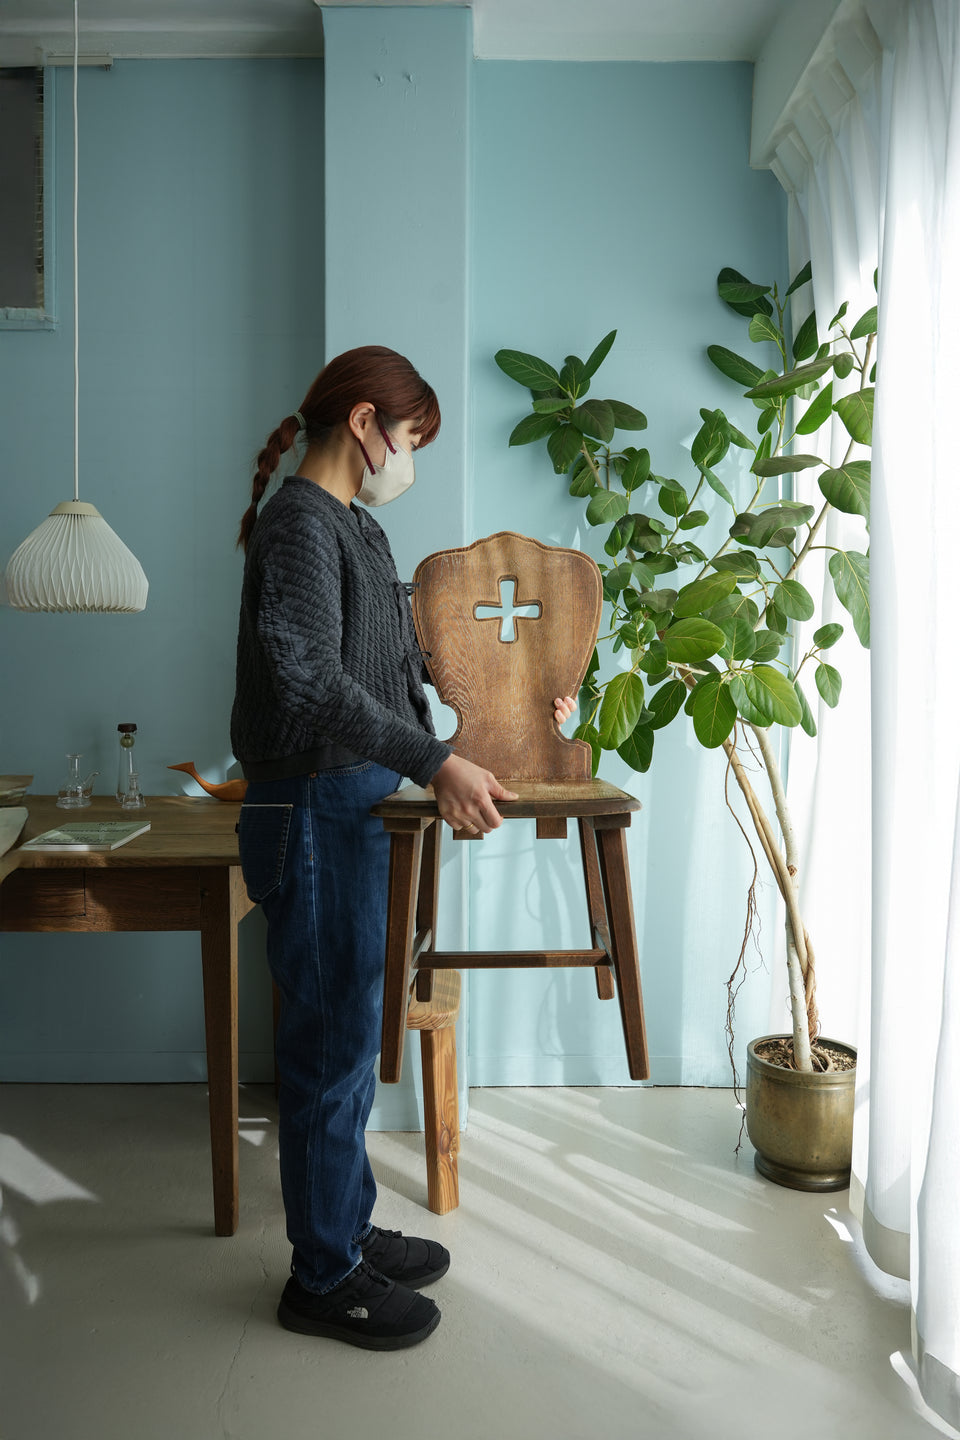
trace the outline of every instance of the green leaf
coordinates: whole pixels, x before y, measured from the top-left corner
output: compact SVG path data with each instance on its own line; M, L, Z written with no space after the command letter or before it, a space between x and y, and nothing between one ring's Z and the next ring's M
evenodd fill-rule
M878 320L877 306L873 306L864 313L850 332L850 339L856 339L863 338L876 332Z
M559 382L561 387L574 397L587 393L590 388L583 361L576 356L572 355L566 357L564 365L560 371Z
M658 502L661 509L666 514L677 519L685 513L689 505L689 498L683 488L677 484L676 488L663 486L659 491Z
M759 611L754 601L749 597L738 593L734 593L711 608L709 613L706 617L713 623L720 625L730 618L742 617L748 620L753 629L759 620Z
M729 572L719 572L706 575L682 587L674 608L675 615L679 618L697 616L731 594L736 587L737 581L736 575Z
M756 645L756 633L753 627L745 617L737 616L723 621L720 626L728 640L720 653L731 663L740 663L750 658L754 653Z
M762 628L754 631L754 649L752 657L755 663L760 663L775 659L782 648L786 638L784 634L773 629Z
M794 363L799 364L816 353L818 346L818 338L815 311L811 312L799 328L794 339L793 348Z
M706 511L700 510L694 510L689 512L679 520L679 527L683 530L690 530L699 527L708 523L710 517Z
M642 679L635 671L617 673L607 684L599 715L600 745L605 749L615 749L624 742L636 727L643 707L644 689Z
M844 466L824 471L819 478L819 486L826 499L837 509L845 513L862 515L869 523L870 509L871 461L850 461Z
M762 313L755 313L749 322L748 332L749 338L756 343L768 341L782 347L783 339L780 329L771 317Z
M815 675L815 681L819 692L826 704L832 708L836 706L839 700L842 686L842 677L838 669L822 661L817 667Z
M687 687L681 679L674 678L655 691L648 704L653 716L649 723L651 729L663 728L672 721L682 708L687 695Z
M793 685L783 673L768 665L759 665L742 672L744 686L750 701L757 711L769 721L791 727L799 724L802 714L802 707Z
M775 548L791 543L795 536L795 527L808 522L814 514L814 507L793 502L782 502L760 512L746 511L737 516L729 532L732 537L760 550L771 545Z
M647 419L643 412L624 402L612 400L606 400L605 404L609 406L612 411L616 428L626 430L641 430L647 428Z
M582 441L582 434L574 425L562 423L549 437L547 446L556 474L565 474L568 470L579 452Z
M832 647L842 636L844 632L844 625L837 623L829 623L815 630L813 642L819 649L827 649Z
M543 391L559 386L559 375L553 367L538 357L522 352L506 349L500 349L493 358L500 369L512 379L529 389Z
M736 509L733 498L729 491L714 473L711 469L706 469L702 472L708 484L730 507Z
M800 727L812 738L816 737L817 729L815 720L805 695L795 675L791 671L790 678L801 705L801 712Z
M606 400L590 399L572 410L570 420L583 434L590 435L607 444L613 438L615 426L612 408Z
M662 637L671 663L697 663L717 653L725 642L726 637L717 625L699 618L684 618L678 620L667 629Z
M591 353L583 368L587 378L592 377L602 363L612 346L617 334L617 330L612 330L599 343Z
M789 286L784 297L788 297L805 284L810 283L812 276L811 262L809 260L798 273Z
M717 369L726 376L742 386L752 386L761 379L763 372L758 366L728 349L718 345L710 345L707 349L708 357Z
M765 313L771 313L771 307L765 297L770 292L771 286L753 284L733 268L723 268L718 277L718 293L720 298L740 313L753 315L758 309L763 309Z
M833 367L833 359L828 356L805 365L768 380L762 381L746 392L747 398L766 399L775 399L795 393L805 385L819 378Z
M752 471L759 476L770 476L788 473L794 473L823 463L818 456L807 454L793 454L776 456L766 459L757 459L752 467Z
M839 309L831 321L828 329L831 330L844 318L848 309L849 302L845 301L841 305Z
M740 715L751 724L766 728L771 722L765 715L758 710L751 700L744 682L744 678L750 671L743 671L735 675L728 683L728 688L731 698L734 702Z
M599 734L595 726L587 723L581 723L575 730L573 734L574 739L586 740L590 745L592 753L592 772L595 776L599 766L601 755L601 748Z
M629 502L626 496L613 491L601 490L592 497L586 509L586 517L589 524L594 526L605 523L611 523L619 519L626 514Z
M736 721L737 708L720 675L710 675L700 680L693 691L691 713L695 733L701 744L708 748L717 748L727 739Z
M843 379L849 375L854 367L854 356L848 352L843 352L835 357L834 364L834 369L838 378Z
M568 396L546 396L533 400L533 411L538 414L550 415L570 408L570 401Z
M871 387L851 393L837 401L834 407L853 440L869 446L872 441L872 431L874 391Z
M773 602L784 615L802 621L808 620L815 614L815 601L799 580L787 579L776 586L773 593Z
M617 749L617 753L631 768L642 773L648 770L652 760L655 736L649 725L638 724L632 733Z
M525 416L514 428L509 438L509 446L517 446L527 444L541 439L551 434L557 428L560 423L554 414L538 414Z
M743 579L752 579L757 578L760 572L760 566L757 557L748 553L742 553L733 555L721 555L711 561L714 568L720 571L729 572Z
M626 491L631 492L641 486L648 479L650 472L650 455L647 449L641 448L629 457L621 475L621 483Z
M838 551L831 556L829 567L838 597L850 614L858 637L865 648L870 647L869 560L867 556L857 552Z
M833 403L832 392L832 379L816 396L801 418L796 427L796 433L801 434L811 434L821 427L831 412Z
M650 676L663 676L667 663L666 646L658 639L652 639L649 644L646 652L639 661L639 668ZM651 707L653 706L653 700L650 701Z
M574 468L573 475L568 488L571 495L580 498L591 496L600 489L588 464L584 461L583 467Z
M665 615L671 612L677 598L677 592L669 588L651 589L643 592L640 598L645 609L659 616Z
M736 427L731 424L728 425L731 443L739 448L755 451L757 447L752 440Z
M715 465L727 452L730 443L728 422L720 409L711 412L701 410L704 422L694 439L691 448L691 458L695 466L702 471Z
M635 517L627 514L618 519L612 528L604 546L605 552L614 557L630 544L634 529Z

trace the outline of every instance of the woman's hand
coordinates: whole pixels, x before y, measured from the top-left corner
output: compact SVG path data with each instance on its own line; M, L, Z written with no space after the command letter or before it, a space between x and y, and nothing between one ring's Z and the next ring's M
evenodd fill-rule
M562 725L565 721L569 719L573 712L577 707L577 702L569 696L555 698L554 703L555 708L554 715L556 721L558 725Z
M450 755L431 780L440 815L453 829L485 834L501 825L502 817L494 805L494 800L515 800L518 796L501 786L492 773L456 755Z

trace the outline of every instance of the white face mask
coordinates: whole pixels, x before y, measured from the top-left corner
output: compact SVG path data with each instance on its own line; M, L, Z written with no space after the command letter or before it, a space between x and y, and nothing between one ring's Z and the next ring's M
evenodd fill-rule
M411 486L415 479L415 469L412 455L393 443L381 425L381 433L386 443L386 453L383 465L372 463L361 441L361 448L366 464L360 490L355 498L365 505L371 507L381 506L395 499Z

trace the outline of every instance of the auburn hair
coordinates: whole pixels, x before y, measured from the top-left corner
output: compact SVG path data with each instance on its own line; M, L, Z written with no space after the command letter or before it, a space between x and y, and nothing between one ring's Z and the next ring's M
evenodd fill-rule
M413 422L420 434L419 449L437 436L441 421L439 405L433 388L423 380L409 360L387 347L363 345L333 358L316 377L299 407L307 444L325 445L335 427L347 421L354 405L365 400L374 405L380 423L389 432L401 421ZM252 502L242 516L237 544L246 550L255 522L259 503L282 456L293 445L302 428L297 414L290 414L272 431L258 456L252 487Z

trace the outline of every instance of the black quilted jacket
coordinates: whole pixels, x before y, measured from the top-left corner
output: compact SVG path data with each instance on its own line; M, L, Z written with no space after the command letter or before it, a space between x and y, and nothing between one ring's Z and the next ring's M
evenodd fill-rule
M232 750L250 781L276 779L347 764L359 759L371 760L425 785L451 752L436 738L422 682L423 668L405 588L398 579L385 532L365 510L346 505L310 480L290 476L259 513L248 547L244 572L237 654L237 683L231 723Z

